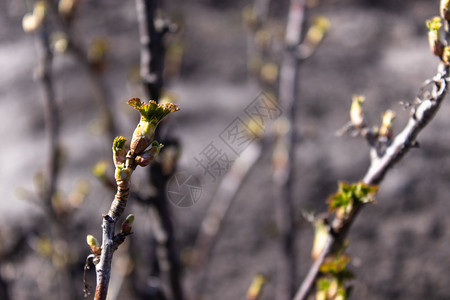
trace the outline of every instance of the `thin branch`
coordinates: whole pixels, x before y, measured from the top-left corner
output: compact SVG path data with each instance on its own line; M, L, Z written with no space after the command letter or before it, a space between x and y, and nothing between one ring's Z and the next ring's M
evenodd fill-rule
M111 268L113 253L131 232L131 225L135 216L129 216L122 225L121 232L116 235L114 232L115 225L125 210L128 200L132 174L138 165L144 167L151 163L161 148L163 146L154 140L155 134L155 130L159 122L169 113L179 110L178 106L171 104L159 105L155 102L144 103L138 98L132 98L127 103L140 112L141 116L139 123L134 131L130 146L130 150L126 151L125 146L126 139L123 137L118 137L114 140L113 147L113 158L116 169L115 172L115 178L117 185L117 191L110 207L108 214L104 215L102 225L103 232L102 237L101 253L98 253L97 241L92 237L88 239L88 243L91 247L93 253L100 256L100 260L96 266L97 280L97 284L95 296L95 300L105 300L107 295L109 282L111 274Z
M398 162L403 158L408 151L416 145L416 139L421 130L425 128L434 117L447 93L448 87L447 83L450 79L449 74L449 67L441 65L441 69L435 77L431 79L433 86L430 97L422 101L411 111L411 115L405 128L396 137L391 144L386 150L382 156L373 158L368 170L362 180L365 184L372 185L376 185L380 184L387 172ZM319 258L314 262L305 279L294 298L294 300L305 300L312 289L319 272L319 268L327 256L339 249L347 235L348 232L359 212L362 208L363 204L357 203L345 219L334 218L326 244Z
M300 61L295 52L301 41L302 29L304 21L305 4L305 0L291 0L286 30L285 41L285 51L280 69L279 96L280 103L285 113L290 125L288 131L282 141L287 150L287 163L283 166L282 175L278 177L277 184L281 186L282 190L282 196L277 206L278 212L278 225L281 233L282 245L282 256L278 263L276 299L281 300L290 299L293 295L295 290L297 262L296 253L294 249L295 239L293 196L294 179L293 177L295 162L294 150L296 116L297 106L297 97L298 93L297 84L299 76L299 65Z

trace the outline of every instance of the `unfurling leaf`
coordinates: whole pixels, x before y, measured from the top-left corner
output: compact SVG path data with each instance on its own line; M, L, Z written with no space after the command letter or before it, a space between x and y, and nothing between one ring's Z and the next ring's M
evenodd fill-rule
M141 116L140 121L133 134L130 147L133 153L140 154L153 142L155 131L158 124L164 117L173 112L179 110L179 107L176 105L171 103L165 104L159 104L152 100L150 100L148 104L144 103L138 98L133 98L128 101L129 105L133 107L140 112Z
M338 192L330 197L328 200L329 206L329 211L332 212L337 211L341 216L347 214L352 208L354 203L367 203L374 202L374 196L378 190L378 186L373 186L367 185L361 182L354 184L348 184L344 182L338 182Z

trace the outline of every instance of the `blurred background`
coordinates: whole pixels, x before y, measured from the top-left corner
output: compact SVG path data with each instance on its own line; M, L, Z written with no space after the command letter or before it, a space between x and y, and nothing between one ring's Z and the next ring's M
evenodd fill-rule
M40 61L39 33L23 33L22 22L24 15L33 11L33 1L1 0L0 5L0 103L1 109L0 128L3 141L0 173L3 196L0 203L0 299L83 299L83 268L90 251L85 241L87 233L101 238L101 215L109 209L115 191L107 183L113 178L110 137L92 91L93 80L102 88L116 126L116 133L130 138L139 116L125 101L133 97L145 98L139 75L140 52L138 20L135 1L108 1L80 0L67 32L95 63L96 71L87 71L80 56L64 50L64 38L51 37L54 55L51 73L60 122L60 139L58 184L50 206L61 217L53 218L40 200L49 148L46 139L45 101L36 69ZM193 262L193 252L202 221L226 172L211 176L199 166L198 159L212 142L232 161L240 157L224 144L221 135L237 117L245 116L245 110L264 91L270 90L277 80L277 69L265 75L254 71L251 62L255 57L251 31L243 18L246 7L254 5L251 1L173 0L163 3L164 16L178 24L178 32L166 34L166 53L165 96L178 104L182 110L171 115L165 127L176 141L177 172L191 175L198 180L201 194L193 205L169 205L177 246L182 264L181 280L187 295L195 292L194 278L203 278L200 299L243 299L256 273L262 273L268 278L260 299L275 299L276 282L280 243L275 211L280 195L272 178L273 142L254 141L262 150L261 155L240 187L224 219L209 258L197 269ZM382 112L391 108L398 113L393 127L397 133L410 115L399 102L412 102L422 82L434 75L439 61L429 52L425 21L438 13L439 1L318 0L308 2L306 24L320 14L330 21L329 31L313 55L300 64L298 86L294 176L294 219L297 233L295 243L299 285L310 266L313 226L302 217L304 211L321 213L327 210L326 199L336 191L339 179L350 182L361 179L369 164L369 147L362 138L336 137L336 131L347 123L352 94L366 94L365 111L370 124L379 124ZM436 117L418 138L421 148L412 150L386 177L380 187L376 203L363 210L350 231L348 252L352 259L349 267L357 277L352 282L354 299L449 299L448 271L450 267L449 195L450 161L450 108L445 102ZM153 289L170 290L165 264L159 266L161 275L154 270L156 217L151 205L130 198L126 213L136 214L134 233L115 253L109 299L165 299L143 291ZM290 1L270 1L267 19L274 40L283 36ZM147 171L139 168L132 179L132 190L141 195L151 194ZM283 54L282 47L271 47L270 63L278 64ZM94 267L87 271L87 280L92 292L95 285ZM52 33L59 32L62 26L52 18L48 25ZM97 177L92 171L96 165Z

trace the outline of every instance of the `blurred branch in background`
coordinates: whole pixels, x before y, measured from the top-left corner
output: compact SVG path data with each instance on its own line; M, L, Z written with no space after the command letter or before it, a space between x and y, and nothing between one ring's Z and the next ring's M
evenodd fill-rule
M160 281L162 275L168 275L170 290L172 298L181 300L185 298L182 283L182 267L177 248L171 209L167 196L166 186L169 179L175 174L177 161L179 154L179 143L177 139L172 137L167 123L162 123L155 135L165 146L161 152L160 159L150 166L149 182L155 189L155 194L148 197L141 196L137 198L147 199L144 203L151 205L155 210L153 226L153 238L157 248L152 253L157 256L152 259L152 274L153 282L157 277ZM160 2L156 0L136 0L141 48L141 65L140 70L141 80L147 97L159 103L162 101L165 72L165 60L166 50L164 42L167 33L174 32L178 29L163 13ZM163 284L157 284L147 288L163 287ZM147 294L144 289L139 292L143 296ZM165 291L161 290L158 294L162 295Z
M360 96L354 96L350 114L350 129L364 137L370 146L371 156L370 166L359 184L353 185L340 184L338 193L330 198L330 213L336 212L332 222L328 221L322 227L327 230L321 232L316 231L316 240L318 233L323 235L320 248L316 250L317 256L306 277L300 287L294 299L299 300L305 300L317 282L317 297L322 293L326 298L319 299L337 299L338 295L346 297L349 293L343 284L342 278L338 279L338 285L333 287L317 279L324 275L329 275L329 260L340 260L346 244L346 237L354 221L365 204L373 202L373 200L365 201L361 196L365 197L367 193L375 194L377 185L381 183L388 171L392 169L395 164L401 160L410 149L418 146L417 139L418 134L426 127L436 114L448 91L450 55L449 23L450 19L450 2L443 0L441 4L441 18L437 17L427 21L429 32L429 40L432 53L440 58L442 62L439 66L437 74L432 78L425 81L418 94L414 103L405 106L411 107L409 120L403 130L395 138L392 130L393 112L389 110L384 113L381 128L371 128L366 122L362 108L364 97ZM445 37L441 39L439 30L444 22ZM345 267L346 262L341 261L341 265Z
M58 291L60 298L69 299L76 299L76 284L71 269L72 265L71 260L70 239L68 235L70 224L69 217L82 201L77 203L72 203L67 199L61 199L57 189L59 176L61 167L60 128L59 112L55 97L52 74L52 68L53 54L51 49L50 34L47 3L43 1L33 3L33 12L23 16L23 28L26 32L35 33L36 46L39 58L39 65L35 72L35 77L40 81L44 97L44 109L47 146L47 165L43 176L37 175L38 200L32 201L42 208L49 223L52 238L48 241L43 237L38 241L37 250L39 251L39 244L46 243L50 249L47 254L52 258L52 262L57 274L54 278L59 282ZM30 199L35 199L31 195ZM45 235L42 231L40 234Z
M53 46L56 51L70 53L87 74L92 95L100 116L100 128L106 130L108 143L116 137L118 129L115 121L113 117L112 106L112 101L107 98L111 98L101 76L106 66L106 60L107 44L105 40L99 39L94 41L88 52L84 49L73 30L73 25L76 19L78 7L81 1L75 0L46 0L53 18L58 26L60 31L53 34Z
M228 211L251 170L261 156L263 149L267 149L269 143L273 143L273 133L285 140L286 131L280 133L280 123L275 131L268 130L271 118L258 110L265 108L258 107L255 116L265 119L261 124L247 124L252 128L260 126L264 127L259 139L264 133L265 137L250 145L243 151L222 180L209 206L197 237L193 253L192 276L194 299L201 298L207 280L208 268L211 253L222 228ZM253 6L244 8L243 18L248 30L248 62L251 73L256 76L262 88L272 91L277 90L276 85L278 74L278 67L276 63L281 42L278 27L271 22L267 21L269 1L263 0L256 0ZM291 50L293 63L292 68L298 69L298 62L311 56L320 43L328 27L319 30L315 24L310 28L322 33L320 39L316 39L314 44L309 35L301 45L299 41ZM299 57L298 52L299 47L310 50L309 55ZM286 274L295 267L288 260L285 265L287 269L285 270ZM291 88L295 87L297 78L290 78L285 76L284 80L293 80ZM287 166L283 163L281 172L285 172ZM294 280L292 286L292 296L295 290ZM276 153L274 159L279 159L279 153ZM301 26L297 31L300 39ZM289 63L285 63L285 67L290 67ZM263 97L272 97L269 93ZM283 285L286 280L280 279ZM325 18L321 18L324 22L328 22ZM277 141L278 150L280 145ZM282 144L284 150L286 145ZM285 110L290 111L291 107ZM273 103L269 105L277 105ZM286 295L286 299L290 297Z
M299 60L295 54L296 48L300 45L302 38L302 30L304 22L305 4L305 0L291 0L287 21L285 37L285 51L280 68L279 89L279 102L286 116L284 118L288 124L284 136L280 136L278 140L283 146L286 157L284 157L284 164L279 164L275 165L274 174L274 179L277 185L281 187L281 199L277 200L276 209L278 226L281 236L281 247L282 255L278 261L276 291L276 300L287 300L291 298L295 291L295 285L297 274L297 265L296 252L294 248L296 232L294 221L293 191L294 181L295 155L294 155L296 135L295 131L296 115L298 104L298 90L297 86L299 78Z
M222 179L202 221L199 233L196 239L193 254L193 261L191 265L192 274L190 279L192 283L191 295L192 299L202 299L204 290L207 281L208 269L212 251L223 226L223 222L230 208L240 189L245 183L249 173L261 156L262 150L262 141L258 141L249 145L236 160Z
M323 17L316 17L307 31L306 36L303 37L305 18L306 1L300 0L291 0L285 34L284 53L280 68L279 89L279 102L284 112L277 122L277 135L273 158L273 175L274 181L281 189L281 197L277 204L277 222L281 234L282 256L278 261L277 284L276 298L280 300L285 299L291 299L295 292L298 264L296 257L295 244L297 228L294 219L294 188L295 182L294 173L296 165L295 146L297 139L296 129L299 100L298 99L298 88L300 63L311 56L321 43L329 26L329 21Z

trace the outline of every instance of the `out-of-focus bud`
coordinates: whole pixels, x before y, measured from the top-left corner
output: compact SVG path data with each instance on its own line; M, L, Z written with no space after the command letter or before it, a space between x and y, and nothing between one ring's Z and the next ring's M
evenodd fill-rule
M78 0L60 0L58 6L58 10L59 14L66 18L72 18L75 13L78 2Z
M43 237L37 239L35 244L33 245L38 253L42 256L45 257L51 257L54 253L54 244L51 239Z
M159 103L162 104L166 104L175 103L179 100L179 96L178 94L165 89L163 89L160 98Z
M68 201L72 208L78 208L84 201L89 192L90 188L88 181L84 180L80 180L82 181L79 181L76 187L70 196L69 195Z
M270 63L265 63L262 67L260 73L261 79L264 83L271 84L275 84L278 78L279 69L277 64L276 64L272 62L268 62Z
M30 33L35 31L42 23L46 16L47 9L45 1L39 1L35 3L34 8L32 13L28 13L23 17L22 21L22 25L23 29L26 33Z
M100 255L101 253L101 245L97 239L92 235L87 235L86 239L87 243L90 247L91 250L93 254Z
M65 198L64 196L61 192L57 192L55 193L54 193L51 199L51 202L53 210L57 213L59 217L63 217L66 216L69 211L68 203L67 203Z
M46 187L46 181L45 177L43 173L39 171L34 174L33 180L34 186L36 190L39 194L44 192Z
M165 62L165 75L166 75L170 78L178 76L180 74L183 58L184 53L185 51L185 47L181 41L181 39L179 40L174 41L169 45L167 46Z
M261 49L268 49L270 46L272 41L273 35L273 34L269 29L265 28L258 30L255 34L255 38L254 38L256 46Z
M165 175L168 175L173 173L175 169L177 163L181 155L181 150L182 152L181 146L178 142L164 149L163 154L161 158L162 173Z
M33 14L36 18L39 24L43 21L47 14L47 6L46 1L39 1L35 3L33 11Z
M144 167L150 164L159 153L161 148L164 146L157 141L153 141L152 144L151 148L146 151L140 155L136 156L135 160L137 164L143 167Z
M69 46L69 42L66 35L62 32L56 32L51 35L50 39L52 47L56 52L63 53L67 50Z
M316 46L322 41L330 26L330 22L327 18L322 16L317 16L313 21L312 25L308 30L304 41L313 46Z
M330 285L327 292L327 298L330 299L335 299L336 295L337 297L339 285L337 280L336 278L332 278L330 281Z
M121 164L125 163L126 159L126 156L127 152L125 148L125 144L127 140L125 137L121 136L117 137L116 137L113 143L112 149L113 151L113 158L115 166L121 165Z
M441 0L440 5L440 13L442 18L447 21L450 21L450 0Z
M255 30L258 24L258 18L256 13L253 7L249 5L249 6L244 7L243 11L242 12L242 16L244 23L249 29L254 30Z
M159 104L152 100L150 100L148 104L144 103L138 98L133 98L128 101L129 106L130 105L140 112L141 116L140 121L133 134L130 147L131 151L136 154L141 154L153 141L156 128L160 121L171 112L178 111L179 107L176 105L171 103L167 104Z
M446 65L450 65L450 46L448 46L444 48L442 56L442 60Z
M98 72L100 72L104 70L106 66L107 60L107 55L109 48L109 44L107 39L105 38L95 38L89 48L88 53L88 59L91 64L96 70Z
M36 19L34 15L30 13L28 13L23 17L22 21L22 25L24 32L29 33L30 33L34 31L38 28L39 24L38 24Z
M103 179L107 177L106 173L108 168L109 163L105 160L101 160L92 168L92 172L94 175L95 176L100 179Z
M130 233L132 229L132 225L134 221L135 217L133 214L129 214L126 218L124 222L122 224L121 229L121 233L129 234Z
M315 300L327 300L327 292L322 290L318 290L316 291Z
M426 21L426 25L428 29L428 37L430 49L433 54L439 57L443 56L442 55L443 50L443 46L442 42L440 38L440 33L439 31L442 25L441 18L439 17L434 17L431 19Z
M356 129L362 129L365 125L364 120L364 116L362 107L362 103L365 101L365 97L362 95L353 95L352 99L352 103L350 111L350 119L353 125Z
M389 139L391 139L393 135L393 122L396 116L395 112L391 110L388 110L382 114L382 123L379 131L379 135L385 137Z
M323 250L328 238L328 226L323 218L317 218L314 222L315 233L314 238L313 246L311 256L312 254L312 259L315 261L319 257Z
M247 292L247 296L246 299L249 300L256 300L260 298L264 286L267 281L267 279L265 275L260 273L255 275L251 284Z

